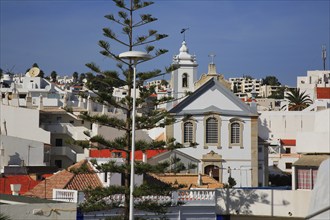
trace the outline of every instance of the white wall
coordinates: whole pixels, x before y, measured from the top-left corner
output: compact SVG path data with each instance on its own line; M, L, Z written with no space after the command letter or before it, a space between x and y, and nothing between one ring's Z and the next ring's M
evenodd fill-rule
M0 103L0 128L1 134L9 136L32 140L50 144L50 132L44 130L39 127L39 110L33 109L22 108L4 105Z
M37 203L33 204L12 204L8 205L4 204L1 205L1 213L6 215L12 219L37 220L41 220L54 219L61 220L76 219L77 213L77 205L74 203ZM40 214L32 214L41 210Z
M220 116L221 120L221 133L220 135L221 149L219 149L215 146L209 146L206 150L204 147L204 116L195 116L194 119L196 122L196 141L199 145L195 148L184 148L178 149L186 154L198 159L201 160L202 156L212 151L222 156L223 161L222 164L222 181L226 184L229 176L228 168L229 166L231 171L231 175L235 180L238 186L251 186L251 169L258 169L258 167L251 167L251 122L250 118L240 118L245 121L243 123L243 149L236 145L229 149L229 120L234 117L224 116ZM183 118L177 118L177 122L173 125L174 127L174 137L178 142L182 143L182 131L181 127Z
M237 214L245 215L243 214L250 215L266 216L289 217L304 217L308 214L308 210L311 196L311 191L295 190L278 190L242 189L217 189L217 199L216 204L217 214L226 215L224 214L239 215Z
M297 152L300 153L330 153L330 109L326 109L319 111L315 112L315 119L314 123L310 125L312 131L307 131L298 133L297 138Z
M44 143L40 142L8 136L0 135L0 149L3 149L0 155L1 162L0 165L0 169L3 169L3 166L7 166L8 164L13 165L39 166L45 166L44 159Z
M266 140L270 139L274 140L279 139L296 139L298 132L309 132L313 131L313 126L315 118L315 112L291 111L260 111L259 120L259 135L262 139Z

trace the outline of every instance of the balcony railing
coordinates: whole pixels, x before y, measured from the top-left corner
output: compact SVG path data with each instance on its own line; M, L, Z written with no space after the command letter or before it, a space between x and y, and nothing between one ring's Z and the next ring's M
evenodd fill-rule
M191 190L180 190L173 192L171 196L152 196L154 195L138 197L133 200L136 205L137 203L149 200L156 201L159 203L165 203L170 202L174 205L179 203L183 203L186 205L190 205L194 206L198 205L215 205L215 190L203 189L195 189ZM74 202L76 203L85 200L82 198L78 198L78 191L74 190L58 189L53 189L53 196L54 200L69 202ZM111 196L107 198L107 203L124 203L125 199L125 195L121 194L117 194Z
M78 201L78 191L76 190L58 189L53 189L53 200L66 202L77 203Z

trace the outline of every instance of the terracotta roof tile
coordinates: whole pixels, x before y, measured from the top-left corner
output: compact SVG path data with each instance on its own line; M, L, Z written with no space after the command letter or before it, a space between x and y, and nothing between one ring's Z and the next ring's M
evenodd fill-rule
M51 199L52 197L52 192L54 188L59 189L64 189L73 177L75 175L66 170L63 170L59 172L48 178L47 178L41 182L31 190L24 194L27 196L32 196L42 198Z
M317 92L317 99L330 99L330 88L328 87L318 87L316 88Z
M66 189L72 189L82 191L87 189L90 188L102 187L102 184L97 174L93 173L87 173L85 174L77 174L75 175L67 186Z
M55 174L51 177L44 180L31 190L24 194L27 196L33 196L35 197L51 199L52 195L53 189L68 189L79 190L79 191L87 189L90 187L93 188L100 186L103 186L99 178L96 173L78 173L76 174L69 171L68 170L72 170L79 169L82 165L86 164L89 171L94 171L94 170L90 163L85 159L71 166L67 170L63 170ZM46 190L46 195L45 193Z
M181 189L200 188L206 188L210 189L221 188L223 187L223 184L214 179L207 175L202 174L202 185L197 185L198 178L198 174L157 174L159 175L153 174L149 174L152 176L164 182L172 184L183 184L187 186Z

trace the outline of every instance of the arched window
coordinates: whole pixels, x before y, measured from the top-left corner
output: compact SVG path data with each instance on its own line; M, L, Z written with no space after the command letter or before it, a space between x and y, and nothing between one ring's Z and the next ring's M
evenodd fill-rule
M185 122L184 125L184 143L192 143L193 141L193 123L191 122Z
M239 144L240 142L240 124L237 122L235 122L231 124L231 139L230 137L231 144Z
M231 118L229 125L228 123L229 135L229 147L238 146L242 148L243 148L243 131L244 125L243 127L244 122L241 120L237 118L233 118L232 120Z
M182 76L182 87L188 87L188 77L187 73L184 73Z
M212 143L210 144L217 143L218 143L218 120L215 118L210 118L206 120L206 144Z

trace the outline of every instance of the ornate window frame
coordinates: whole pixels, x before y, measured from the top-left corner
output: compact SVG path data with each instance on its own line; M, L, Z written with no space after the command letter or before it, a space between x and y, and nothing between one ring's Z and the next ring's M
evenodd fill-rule
M244 121L239 118L233 118L229 120L228 129L229 136L228 139L229 144L229 148L231 148L235 146L237 146L241 148L243 148L243 137ZM238 124L239 126L239 142L237 143L232 143L232 125L234 124Z
M188 123L192 123L192 143L196 143L196 121L192 118L188 118L190 119L184 120L182 121L181 125L182 141L181 139L182 144L186 145L190 145L190 142L185 142L185 124Z
M219 149L221 149L221 119L219 115L215 114L211 114L204 117L204 149L208 149L209 146L215 146ZM217 120L217 129L218 135L217 139L218 139L216 143L207 143L207 121L212 118L213 118Z

